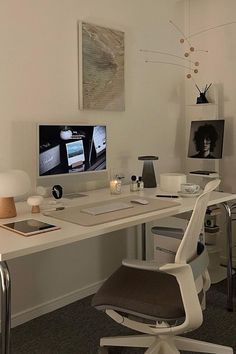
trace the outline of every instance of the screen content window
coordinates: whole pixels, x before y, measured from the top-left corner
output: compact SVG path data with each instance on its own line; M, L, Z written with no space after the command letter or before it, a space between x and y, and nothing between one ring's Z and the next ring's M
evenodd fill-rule
M98 171L106 169L106 126L98 125L39 125L38 130L38 139L39 143L38 150L38 164L39 176L59 175L64 174L91 171Z

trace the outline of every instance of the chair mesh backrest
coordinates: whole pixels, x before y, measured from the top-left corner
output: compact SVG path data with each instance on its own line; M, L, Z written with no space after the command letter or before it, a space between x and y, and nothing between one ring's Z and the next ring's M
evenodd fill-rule
M216 179L207 183L202 194L197 198L191 217L177 252L175 258L175 263L186 263L192 259L196 256L197 245L199 238L200 233L203 226L206 210L210 195L210 192L214 190L220 184L220 180Z

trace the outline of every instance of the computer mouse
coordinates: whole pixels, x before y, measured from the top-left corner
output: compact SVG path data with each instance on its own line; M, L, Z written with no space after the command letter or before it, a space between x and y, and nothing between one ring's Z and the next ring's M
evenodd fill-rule
M135 204L145 205L149 204L149 201L148 201L144 199L139 198L131 200L131 203L137 203Z

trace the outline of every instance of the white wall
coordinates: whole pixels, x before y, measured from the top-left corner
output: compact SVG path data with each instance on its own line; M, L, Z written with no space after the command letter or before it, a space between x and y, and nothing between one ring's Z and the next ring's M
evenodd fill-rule
M184 112L184 87L183 70L179 67L157 64L145 64L145 58L155 59L155 57L141 54L138 49L155 49L169 52L179 48L173 30L169 24L170 18L179 24L184 24L183 2L174 0L121 0L49 0L2 0L0 6L0 66L1 70L0 91L1 102L0 107L1 128L0 133L0 170L14 167L26 170L30 174L34 190L36 183L36 122L53 123L106 123L108 128L109 158L109 166L113 172L124 173L127 179L133 174L141 174L142 163L136 157L145 154L158 155L160 159L156 164L157 172L177 171L181 170L183 116ZM13 280L13 313L23 312L67 295L67 300L82 294L84 289L91 292L94 286L116 268L126 253L127 243L124 231L107 236L16 260L9 262ZM78 69L77 24L78 19L124 31L126 36L125 74L126 82L126 108L124 112L78 111ZM70 182L75 190L93 188L107 183L107 173L89 179L81 176ZM59 182L57 178L49 183ZM59 180L62 184L69 180ZM28 316L34 316L37 311Z
M200 63L200 69L199 74L195 76L196 83L202 88L207 84L212 83L218 88L219 102L219 116L225 119L226 129L224 143L224 157L221 162L221 168L223 179L223 186L226 191L231 192L236 192L236 186L235 182L236 176L236 164L235 155L236 149L233 140L236 130L235 120L236 108L235 94L236 84L234 76L235 70L236 49L234 44L236 39L236 23L224 27L220 27L202 34L198 36L192 37L192 43L196 48L208 50L208 53L199 53ZM233 0L221 1L223 0L200 0L198 1L190 0L190 7L189 32L193 33L225 23L236 21L235 10L236 12L236 2ZM195 99L198 93L191 80L187 82L187 91L190 98L195 93Z
M236 103L235 96L236 88L235 73L236 51L235 40L236 42L236 23L224 27L220 27L204 33L198 36L192 37L192 43L196 48L208 50L208 53L199 53L200 65L200 69L199 74L195 76L196 83L202 88L207 84L212 82L217 89L218 93L218 103L219 117L225 119L225 132L223 158L220 162L220 168L222 183L221 185L225 192L236 192L236 147L234 141L234 137L236 133L236 126L235 122L236 116ZM206 29L230 22L236 21L236 4L235 0L191 0L186 2L187 21L189 33L191 34ZM186 81L187 102L195 102L198 93L192 80ZM236 241L236 231L234 226L234 244ZM235 265L236 263L236 249L234 249ZM206 113L210 116L213 112L211 110Z

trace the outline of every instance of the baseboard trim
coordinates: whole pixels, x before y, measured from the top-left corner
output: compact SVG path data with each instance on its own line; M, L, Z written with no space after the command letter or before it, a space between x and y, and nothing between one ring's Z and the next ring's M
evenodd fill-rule
M47 313L51 312L69 304L86 297L91 295L97 292L97 291L103 283L105 281L100 281L86 287L78 289L72 292L68 293L64 295L36 306L17 313L12 315L11 323L12 327L15 327Z

